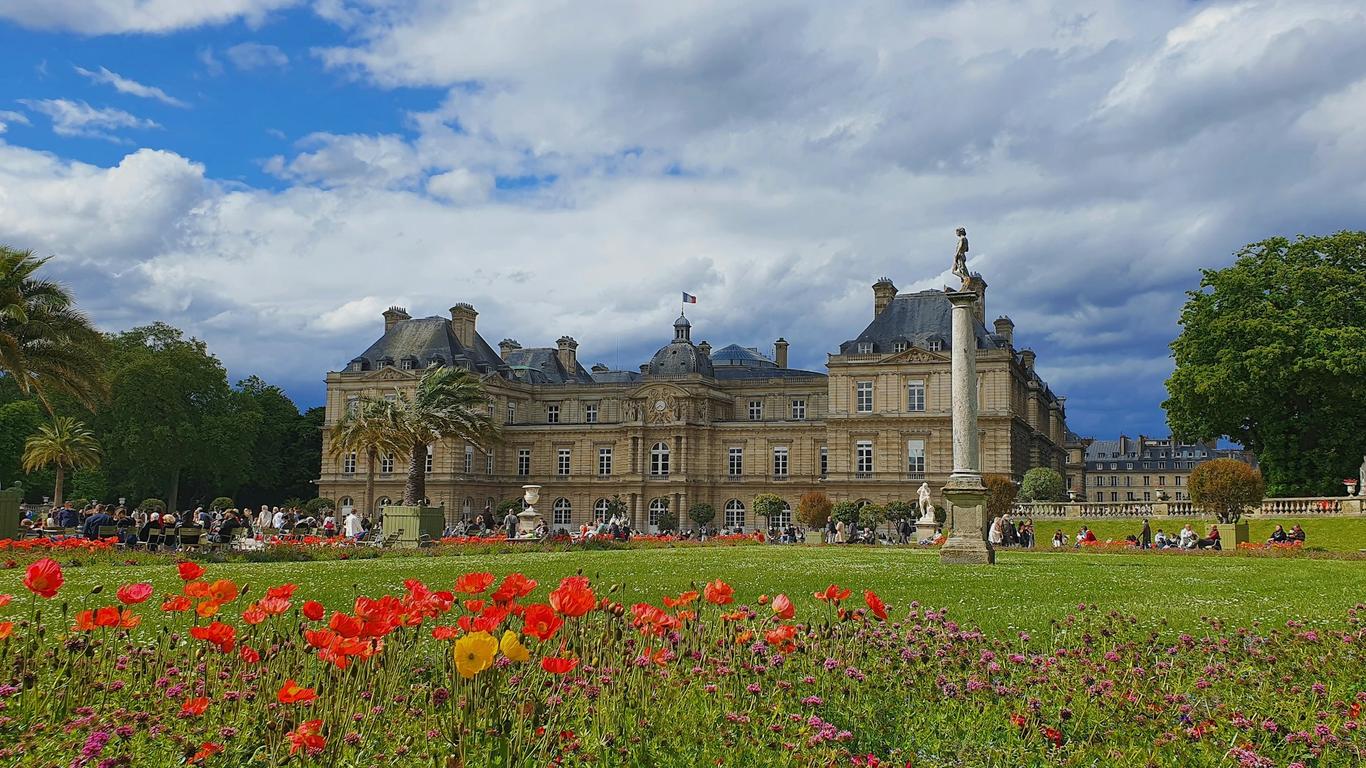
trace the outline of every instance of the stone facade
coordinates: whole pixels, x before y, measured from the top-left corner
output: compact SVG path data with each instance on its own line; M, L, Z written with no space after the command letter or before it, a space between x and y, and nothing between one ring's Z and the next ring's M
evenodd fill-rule
M1184 501L1190 499L1187 488L1191 472L1201 463L1218 458L1231 458L1257 466L1256 458L1251 452L1235 449L1219 449L1214 441L1206 443L1183 443L1171 438L1158 439L1141 435L1136 439L1121 435L1117 440L1093 440L1085 449L1085 470L1081 478L1084 492L1079 494L1078 501L1102 502L1155 501L1161 498L1160 491L1171 501Z
M327 375L326 425L330 427L360 398L412 388L428 364L458 365L481 374L490 397L490 411L504 425L502 441L488 457L470 446L444 441L431 449L427 488L431 503L444 506L451 521L519 495L522 484L543 485L539 509L553 527L570 527L593 518L612 496L622 497L636 526L647 529L662 508L673 509L685 523L688 507L705 501L717 509L716 526L754 528L762 524L749 509L757 493L776 493L794 508L803 492L821 490L833 500L914 501L919 484L929 481L937 505L951 469L949 301L941 291L900 294L885 277L874 286L874 322L828 357L825 373L788 368L788 343L779 338L770 357L751 348L694 343L686 316L674 321L674 338L637 371L585 370L577 360L577 341L565 336L554 347L526 348L507 338L496 353L476 330L476 311L464 303L452 308L450 317L413 318L397 307L384 313L384 336L342 370ZM1034 371L1034 352L1013 347L1013 323L1001 317L990 331L983 324L986 285L982 284L976 324L980 440L983 471L1019 477L1033 466L1067 467L1065 407ZM366 456L335 458L325 451L320 492L345 504L372 509L402 496L404 458L379 457L375 499L365 499Z

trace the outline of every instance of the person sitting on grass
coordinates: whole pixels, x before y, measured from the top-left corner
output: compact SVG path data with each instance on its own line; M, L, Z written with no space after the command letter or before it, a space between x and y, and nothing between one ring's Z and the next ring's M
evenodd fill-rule
M1295 524L1290 532L1288 537L1291 542L1302 544L1306 541L1306 535L1305 533L1299 524Z
M1268 544L1282 544L1289 541L1289 537L1281 524L1277 524L1275 527L1268 540Z
M1203 538L1197 541L1197 549L1210 549L1221 550L1220 536L1217 525L1211 525L1208 534Z
M1182 549L1191 549L1195 548L1198 537L1196 535L1191 525L1188 523L1182 529L1180 533L1179 546Z
M1056 549L1064 547L1066 543L1066 537L1062 530L1058 528L1052 540L1052 547Z

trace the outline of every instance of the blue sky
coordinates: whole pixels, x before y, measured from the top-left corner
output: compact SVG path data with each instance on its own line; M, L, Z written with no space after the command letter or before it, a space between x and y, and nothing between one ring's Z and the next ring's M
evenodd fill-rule
M1177 314L1201 267L1225 266L1239 246L1274 234L1321 233L1359 226L1366 185L1366 12L1356 0L1205 2L1178 0L977 0L973 2L746 2L550 4L517 0L488 4L419 0L11 0L0 7L0 242L44 253L100 325L111 330L162 319L205 339L237 378L254 373L283 386L304 406L321 402L324 377L374 341L390 303L430 316L461 300L476 305L484 338L547 346L564 333L579 339L581 360L635 367L669 338L680 290L695 293L694 338L768 348L780 334L792 342L792 363L813 369L871 319L871 283L886 274L905 292L946 285L957 225L971 231L975 268L989 280L988 314L1013 317L1018 345L1035 349L1040 371L1068 400L1069 425L1085 435L1166 434L1160 405Z

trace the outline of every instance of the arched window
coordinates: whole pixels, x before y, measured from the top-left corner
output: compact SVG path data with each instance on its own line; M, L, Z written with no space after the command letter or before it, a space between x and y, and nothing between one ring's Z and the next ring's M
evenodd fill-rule
M792 521L791 508L785 501L783 510L773 515L770 521L770 525L775 528L782 529L788 527Z
M650 526L657 529L659 525L661 516L668 511L669 503L666 498L660 497L652 500L649 505L649 511L648 522Z
M552 519L552 524L566 526L570 524L572 509L570 501L567 498L561 497L555 500L552 507L553 514Z
M470 497L466 497L462 505L462 518L467 519L472 515L473 509L473 499Z
M650 454L650 469L651 475L658 476L668 476L670 469L670 453L668 445L663 442L658 442L652 448Z
M731 499L726 503L724 512L725 512L724 523L726 528L733 529L743 529L745 525L745 506L739 499Z
M339 506L342 511L349 511L350 508L354 507L354 502L351 496L344 496L338 501Z
M486 501L485 508L492 510L494 506L494 497L486 497Z
M610 504L608 498L599 498L595 503L593 508L595 521L600 520L606 520Z

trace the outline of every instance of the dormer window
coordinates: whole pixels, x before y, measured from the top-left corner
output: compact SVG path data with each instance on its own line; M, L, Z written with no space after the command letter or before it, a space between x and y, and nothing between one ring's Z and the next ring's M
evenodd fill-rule
M379 360L377 368L381 369L390 367L394 364L392 358L386 357Z
M417 368L417 360L414 358L403 358L400 362L400 366L401 370L413 370Z
M929 351L936 352L942 351L943 343L939 339L935 339L928 342L928 347Z
M873 342L857 342L857 354L869 354L873 353Z
M898 340L893 342L893 352L898 353L905 352L908 346L906 341Z

